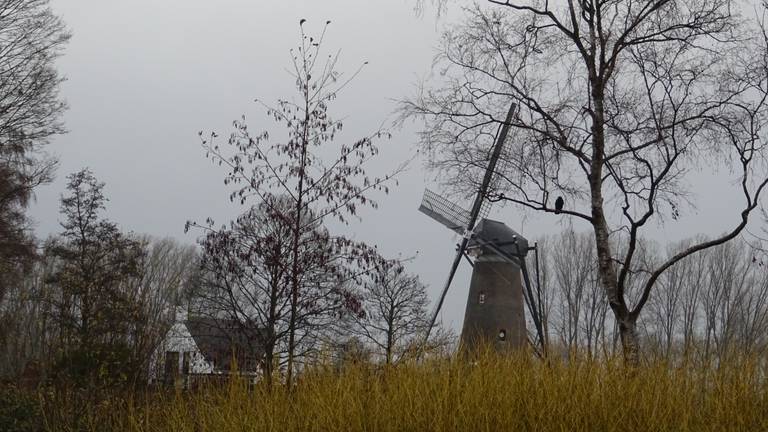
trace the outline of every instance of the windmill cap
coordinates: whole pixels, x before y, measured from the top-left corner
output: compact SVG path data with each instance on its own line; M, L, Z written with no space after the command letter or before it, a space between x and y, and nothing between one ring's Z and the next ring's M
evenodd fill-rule
M526 256L528 252L528 240L502 222L486 219L482 219L475 227L473 231L474 235L468 244L468 248L474 248L481 247L491 253L495 253L485 245L491 244L509 254L515 256Z

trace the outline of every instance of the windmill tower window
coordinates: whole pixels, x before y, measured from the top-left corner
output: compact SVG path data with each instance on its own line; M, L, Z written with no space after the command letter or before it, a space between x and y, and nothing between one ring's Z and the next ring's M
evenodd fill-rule
M498 337L500 341L505 341L506 339L506 331L503 329L502 328L499 332Z
M480 304L484 304L486 299L486 297L485 293L481 292L479 295L478 302Z

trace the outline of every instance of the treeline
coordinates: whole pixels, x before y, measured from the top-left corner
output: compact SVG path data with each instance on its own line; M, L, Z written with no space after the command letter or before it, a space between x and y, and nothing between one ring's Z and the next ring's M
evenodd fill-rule
M0 372L4 378L23 378L35 384L47 379L83 386L145 384L151 374L153 357L181 307L191 314L227 319L247 328L261 330L253 344L263 351L260 367L268 377L286 373L291 346L295 368L333 356L336 361L350 360L395 363L417 353L427 322L428 300L424 284L406 271L403 262L384 259L370 247L332 236L308 211L297 245L298 266L294 275L290 220L291 199L278 195L272 203L253 206L228 226L216 229L209 225L199 239L199 247L121 231L117 225L101 216L107 201L102 184L86 169L68 176L67 193L61 199L61 232L42 243L38 253L13 280L6 277L0 297ZM741 239L708 250L680 261L662 276L640 323L644 356L650 360L717 362L734 353L764 356L768 347L768 280L762 251ZM540 239L537 279L549 355L564 356L575 354L603 358L615 356L620 348L618 331L597 275L597 260L590 234L569 230ZM696 238L663 247L652 241L641 242L639 266L631 271L629 298L636 298L649 273L644 270L700 239ZM456 343L455 335L443 329L431 340L427 350L449 351ZM293 297L292 278L298 279L298 294ZM290 337L291 324L295 330L293 346Z
M647 311L639 322L644 358L655 359L716 362L734 353L764 356L768 351L768 274L764 255L760 249L743 239L738 239L685 258L663 274L647 305ZM569 229L562 233L546 237L539 242L541 271L542 303L551 353L557 355L576 353L597 357L616 355L620 349L619 333L597 273L597 261L591 233L579 233ZM641 258L632 270L627 297L635 302L648 276L647 269L703 238L693 238L664 246L654 241L643 241L640 250Z
M269 378L276 374L285 376L292 346L294 369L316 361L380 361L392 364L415 352L426 325L428 301L425 286L397 260L385 260L367 246L332 236L315 220L297 242L301 266L296 269L299 287L295 298L291 291L292 265L290 225L265 205L252 207L227 227L208 231L199 238L199 246L125 232L102 215L108 201L102 184L86 169L68 176L68 192L61 198L61 232L45 240L34 258L12 283L6 284L0 302L0 377L21 380L32 386L48 382L84 388L143 386L161 371L163 341L181 309L188 314L233 322L256 337L248 342L260 357L258 367ZM452 343L448 332L437 331L429 350L446 349ZM276 205L288 207L291 201L283 198ZM293 324L294 342L290 337Z
M68 194L61 199L62 231L44 241L36 257L13 283L6 284L0 302L0 375L6 378L22 377L36 384L45 379L85 386L136 382L146 378L149 358L173 320L173 308L182 302L187 284L195 271L198 259L196 248L168 239L158 239L126 232L102 216L107 200L103 192L104 184L97 181L90 171L84 170L68 176Z
M330 353L339 358L375 359L393 364L414 351L422 337L428 300L422 282L406 272L402 260L383 256L376 246L328 230L330 222L349 224L363 207L377 208L376 194L386 194L404 165L377 174L368 172L380 152L375 142L389 138L389 132L379 129L350 141L339 139L344 123L329 115L329 105L350 82L338 79L337 56L324 56L321 41L307 35L303 34L292 61L297 101L279 99L273 107L263 104L268 118L285 131L285 140L273 140L267 132L251 132L244 118L234 122L229 138L221 143L216 132L200 136L205 156L225 170L223 182L230 187L229 199L243 207L236 219L222 225L210 219L185 223L199 244L193 247L127 233L101 215L107 201L102 184L87 169L68 176L67 194L61 199L61 232L39 245L28 231L28 254L23 263L8 262L15 278L5 277L0 294L0 316L2 320L0 370L6 377L22 375L87 387L144 383L151 374L153 356L180 307L189 313L228 321L255 337L249 343L267 380L277 375L290 385L303 365ZM445 332L438 332L432 347L439 348L449 344Z
M152 372L154 356L180 308L193 315L227 319L247 328L263 330L252 343L263 352L260 368L269 376L285 373L289 361L291 315L295 313L294 367L327 359L395 363L416 354L427 324L428 300L425 286L398 261L387 261L372 252L367 266L342 254L349 245L332 236L316 221L299 238L299 295L294 306L291 285L290 225L265 204L252 207L227 227L207 230L199 239L199 247L125 232L101 215L107 202L103 185L86 169L68 176L68 192L61 200L62 231L43 242L36 257L12 283L6 283L0 297L0 372L4 378L22 378L36 384L43 380L57 380L79 385L145 384ZM718 361L733 353L764 356L768 347L768 277L762 251L741 239L684 259L663 275L641 322L644 355L648 359ZM590 234L569 230L540 239L538 284L550 356L568 356L574 354L603 358L615 356L620 348L617 328L597 275L597 262ZM647 276L644 269L700 239L691 239L663 247L655 242L642 242L640 266L631 272L629 298L636 297ZM455 335L442 328L430 342L428 349L447 352L457 344ZM291 201L282 197L273 203L285 212Z

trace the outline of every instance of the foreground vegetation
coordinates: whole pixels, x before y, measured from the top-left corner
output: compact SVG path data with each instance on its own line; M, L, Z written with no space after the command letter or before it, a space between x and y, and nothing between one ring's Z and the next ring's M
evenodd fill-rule
M489 356L475 363L454 360L434 361L419 365L401 365L384 369L367 365L351 365L343 368L319 367L301 376L292 393L282 386L249 388L237 382L188 392L170 391L135 393L128 397L112 396L82 404L77 397L49 391L33 395L30 400L39 404L25 410L35 418L18 421L26 430L85 431L301 431L506 430L559 430L624 431L647 430L768 430L768 384L766 380L767 364L753 359L736 359L717 367L670 366L658 364L629 369L617 361L579 361L547 364L522 358L508 359Z

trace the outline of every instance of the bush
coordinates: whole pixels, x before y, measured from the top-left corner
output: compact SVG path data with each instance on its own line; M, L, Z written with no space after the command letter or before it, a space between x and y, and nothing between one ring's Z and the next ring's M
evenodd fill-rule
M115 344L111 345L94 345L87 350L83 349L77 349L59 356L53 367L53 381L58 387L62 385L90 389L120 388L130 381L132 376L136 373L136 368L131 361L131 353L130 348L122 344Z
M0 386L0 431L7 432L24 432L43 431L42 415L39 402L36 394L22 391L12 386Z

